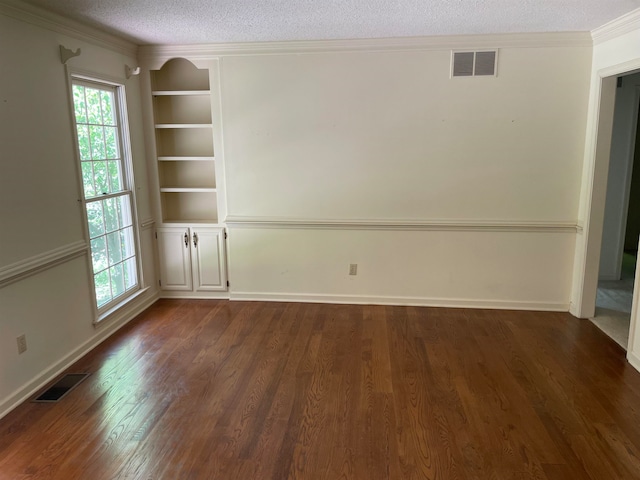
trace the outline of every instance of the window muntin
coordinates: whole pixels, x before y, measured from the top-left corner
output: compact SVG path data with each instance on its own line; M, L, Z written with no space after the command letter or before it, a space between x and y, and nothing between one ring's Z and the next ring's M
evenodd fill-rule
M139 288L136 240L133 217L133 197L125 162L130 161L123 155L122 132L119 104L119 87L73 78L72 83L73 103L85 207L87 218L96 301L99 313L105 311Z

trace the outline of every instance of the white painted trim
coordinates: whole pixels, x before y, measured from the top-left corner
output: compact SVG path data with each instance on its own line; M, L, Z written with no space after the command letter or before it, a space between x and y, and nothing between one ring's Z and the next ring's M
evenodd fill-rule
M569 305L569 313L575 317L577 318L581 318L579 316L579 311L576 305L572 300Z
M598 78L603 79L609 77L629 74L633 73L637 70L640 70L640 58L636 58L625 62L601 69L598 72Z
M589 32L554 32L552 33L527 33L480 35L463 35L360 39L268 42L242 43L228 43L189 45L155 46L140 46L138 50L139 59L154 63L161 62L177 57L186 57L191 60L215 57L253 55L267 55L293 53L315 53L365 51L445 50L460 49L504 48L579 47L592 48L592 40Z
M155 224L155 220L153 218L149 218L141 222L140 227L141 230L145 230L151 228Z
M83 241L78 241L31 257L4 267L0 268L0 288L9 284L53 267L78 257L87 253L89 246Z
M627 352L627 359L631 366L635 368L636 370L640 371L640 357L631 352Z
M136 59L138 47L133 43L116 36L45 10L41 8L16 0L0 0L0 14L74 38L115 51Z
M453 219L425 220L388 220L384 219L364 220L314 219L275 217L256 217L228 216L224 223L230 228L291 228L314 229L338 229L351 230L355 229L374 230L424 230L447 231L496 231L519 232L559 232L574 233L581 231L581 227L574 221L561 222L553 221L546 222L532 221L461 220Z
M146 286L125 297L123 300L101 314L98 317L93 323L94 326L98 326L103 323L112 322L114 318L118 318L125 316L131 304L135 304L136 301L150 290L150 286Z
M174 299L178 298L183 299L191 299L214 300L229 300L230 296L228 290L222 291L211 291L206 294L200 292L178 291L169 291L161 290L159 293L159 298L166 299ZM225 289L227 288L225 285ZM225 281L226 284L226 278Z
M261 301L284 302L321 303L411 306L489 309L539 311L550 311L567 312L569 308L569 303L511 301L507 300L493 300L449 298L407 297L368 296L355 295L283 293L257 292L231 292L230 301Z
M591 31L591 35L595 46L635 30L640 29L640 7L599 27Z
M158 298L157 294L154 294L137 305L127 309L118 316L106 326L95 336L86 341L60 360L44 370L38 376L0 403L0 419L2 418L45 386L74 363L84 356L142 312L156 302ZM106 322L102 322L97 328L101 327Z

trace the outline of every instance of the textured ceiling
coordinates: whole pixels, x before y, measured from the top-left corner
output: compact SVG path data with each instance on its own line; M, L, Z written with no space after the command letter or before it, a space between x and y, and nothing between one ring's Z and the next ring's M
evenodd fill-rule
M248 0L28 0L26 2L116 34L140 44L181 44L326 39L371 38L437 35L578 31L589 31L628 12L640 7L640 0Z

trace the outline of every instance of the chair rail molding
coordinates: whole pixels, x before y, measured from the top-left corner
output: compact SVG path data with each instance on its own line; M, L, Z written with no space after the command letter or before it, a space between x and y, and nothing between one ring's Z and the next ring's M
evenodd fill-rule
M77 257L87 254L89 247L85 241L78 241L28 258L4 267L0 267L0 288L14 282L25 278L71 260Z
M462 231L488 231L517 232L578 233L582 231L582 227L575 221L527 221L505 220L476 220L454 219L397 220L383 219L355 219L351 220L337 219L313 219L274 217L262 217L228 216L224 223L231 228L299 228L303 229L370 230L403 230Z

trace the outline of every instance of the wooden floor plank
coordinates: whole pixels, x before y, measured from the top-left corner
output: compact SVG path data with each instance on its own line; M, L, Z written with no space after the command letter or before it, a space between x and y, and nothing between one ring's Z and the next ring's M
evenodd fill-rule
M92 374L58 404L24 403L0 421L0 479L227 479L498 480L518 479L559 480L640 479L640 374L625 361L624 352L592 325L567 314L436 308L215 301L211 300L160 300L68 370Z

